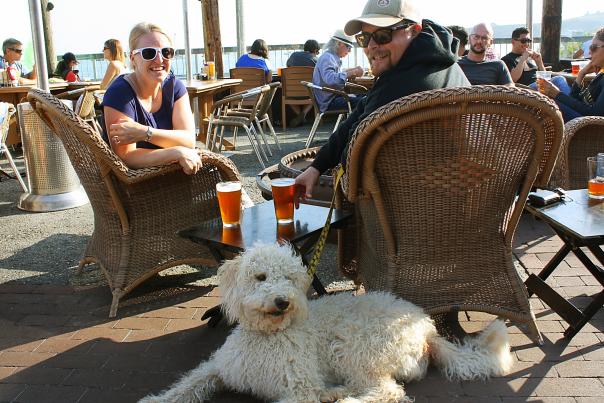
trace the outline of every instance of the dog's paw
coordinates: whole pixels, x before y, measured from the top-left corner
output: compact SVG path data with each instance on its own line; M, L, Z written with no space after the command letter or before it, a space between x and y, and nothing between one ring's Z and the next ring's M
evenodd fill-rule
M335 402L341 399L346 395L346 388L341 386L337 386L339 387L334 387L320 392L319 399L321 403Z

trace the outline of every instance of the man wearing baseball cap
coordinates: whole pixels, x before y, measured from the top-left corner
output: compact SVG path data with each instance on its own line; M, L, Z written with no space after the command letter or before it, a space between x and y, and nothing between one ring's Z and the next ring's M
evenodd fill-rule
M463 72L456 62L459 41L453 37L449 30L429 20L422 20L412 2L407 0L368 0L361 16L348 22L344 30L347 35L355 35L356 42L363 50L370 63L372 72L377 78L374 85L349 116L330 137L327 144L322 147L309 168L296 178L296 184L305 189L302 198L312 198L312 189L321 173L336 166L341 162L345 165L348 145L351 137L359 123L367 116L378 108L398 98L425 90L470 85Z
M337 29L324 47L324 52L319 58L313 72L313 83L317 85L343 90L346 82L349 78L363 76L363 69L359 66L349 69L341 69L342 63L342 58L346 57L352 48L354 42L354 38L345 34L343 30ZM320 111L324 112L329 109L340 109L346 106L346 101L343 97L323 91L314 91L315 95ZM350 97L351 106L354 108L360 97Z

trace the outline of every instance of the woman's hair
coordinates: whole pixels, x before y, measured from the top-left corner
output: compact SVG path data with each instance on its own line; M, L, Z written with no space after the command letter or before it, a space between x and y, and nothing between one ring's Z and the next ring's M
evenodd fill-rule
M156 32L163 34L168 40L172 47L172 41L168 35L164 32L162 28L157 25L153 23L145 22L141 22L134 26L131 31L129 37L129 47L131 51L137 48L137 42L140 37L144 35L149 33Z
M114 60L118 60L124 63L125 59L124 52L120 41L116 39L109 39L105 41L104 45L109 51L109 60L113 61Z
M331 38L324 46L324 51L327 51L338 54L337 53L338 47L340 42L335 39Z
M255 55L260 56L265 59L268 59L269 57L268 45L267 44L264 40L260 39L256 39L252 44L250 53Z
M594 38L598 39L599 41L603 41L604 43L604 28L600 28L594 35Z

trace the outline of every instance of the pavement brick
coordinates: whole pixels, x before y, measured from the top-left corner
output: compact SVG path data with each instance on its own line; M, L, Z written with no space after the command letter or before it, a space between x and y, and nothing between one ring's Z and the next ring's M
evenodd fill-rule
M27 367L39 364L55 356L55 353L46 353L24 352L18 352L7 351L0 353L0 366Z
M0 383L0 402L11 402L24 392L28 385L22 384L10 384Z
M142 315L145 318L161 318L176 319L174 318L183 319L192 319L197 312L198 308L193 308L177 306L178 307L167 307L154 310L146 312Z
M86 353L90 349L90 345L88 344L86 340L82 340L80 339L76 340L61 338L57 338L53 339L47 339L42 342L35 350L36 352L41 353L62 353L68 351L72 353L79 351L82 353Z
M147 317L141 317L143 318L136 317L134 318L130 317L128 318L124 318L120 320L115 324L114 329L127 329L150 330L161 330L165 329L170 319L165 318Z
M8 377L13 373L16 371L17 367L0 367L0 383L1 383Z
M44 385L30 385L19 396L19 401L26 402L65 403L78 402L80 398L84 395L87 389L81 387L54 385L50 386Z
M507 396L515 397L522 396L535 396L535 389L538 385L541 379L529 378L517 378L513 379L499 378L494 378L486 382L475 381L475 382L462 382L462 388L465 394L471 396L482 396L486 397L491 396L498 396L502 397Z
M66 369L46 368L38 366L22 368L17 368L11 376L7 377L4 381L6 383L35 385L46 385L51 384L60 385L68 376L72 370L70 369Z
M604 386L598 379L582 378L560 378L556 379L548 378L544 378L539 383L535 391L537 396L589 396L593 397L597 396L604 397Z
M557 363L553 367L557 372L561 378L593 378L604 377L604 362L600 363L595 363L592 361L576 361L569 361Z
M130 331L129 329L116 329L100 327L94 327L92 328L87 328L79 330L73 335L73 339L92 340L96 339L105 338L115 341L123 341Z
M20 341L16 340L11 343L7 343L8 345L1 347L3 351L24 352L33 352L42 344L44 340L25 341Z

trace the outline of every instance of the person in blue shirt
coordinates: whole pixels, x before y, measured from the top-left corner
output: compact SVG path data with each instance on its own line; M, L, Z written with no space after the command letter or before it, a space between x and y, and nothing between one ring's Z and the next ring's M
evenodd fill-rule
M37 76L35 67L30 71L26 69L20 61L23 51L23 44L18 40L14 38L8 38L3 42L2 47L3 55L0 55L0 68L5 69L9 66L15 68L19 73L19 84L36 84L36 78Z
M241 56L236 63L236 67L250 67L263 69L265 71L266 79L266 83L272 82L272 67L269 60L269 52L267 43L261 39L256 39L253 43L250 52Z
M150 23L139 23L131 31L129 41L132 73L119 76L114 80L105 93L103 101L105 124L109 142L112 148L128 167L139 168L178 162L186 174L194 174L202 167L201 158L195 147L195 125L186 88L183 83L170 73L171 61L175 54L169 36L157 25Z

